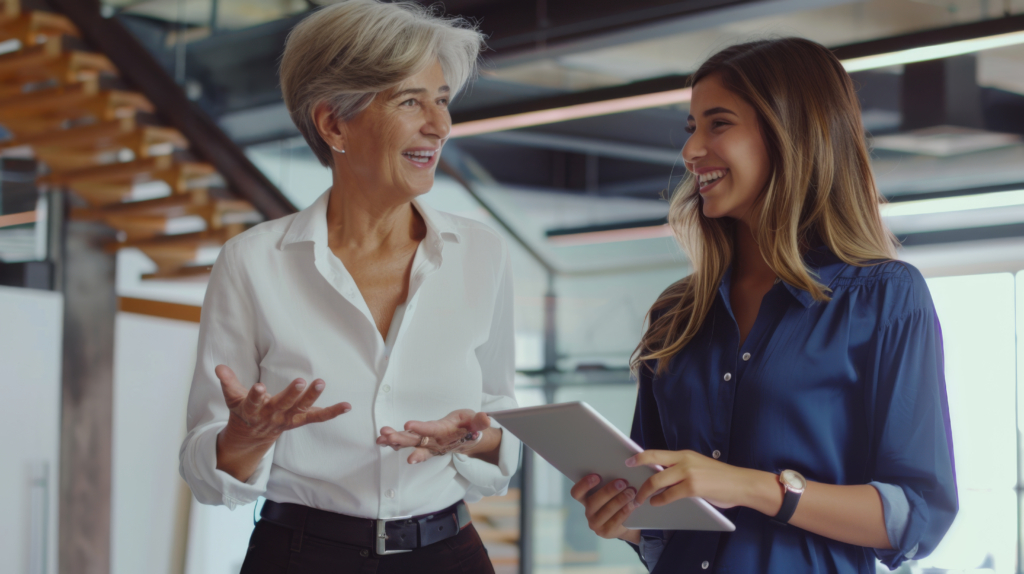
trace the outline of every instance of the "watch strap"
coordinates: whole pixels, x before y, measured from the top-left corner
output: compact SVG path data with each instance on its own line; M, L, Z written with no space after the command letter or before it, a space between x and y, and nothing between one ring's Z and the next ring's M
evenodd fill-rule
M778 513L772 518L776 521L786 525L795 512L798 503L801 497L802 493L793 491L783 483L781 483L784 489L784 497L782 505Z

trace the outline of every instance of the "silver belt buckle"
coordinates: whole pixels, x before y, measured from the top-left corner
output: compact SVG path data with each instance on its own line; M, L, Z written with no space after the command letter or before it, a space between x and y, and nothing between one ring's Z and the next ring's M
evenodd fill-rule
M390 521L409 519L411 516L394 517L387 519L376 519L376 555L386 555L410 552L413 550L386 550L386 542L388 538L386 531L386 523Z

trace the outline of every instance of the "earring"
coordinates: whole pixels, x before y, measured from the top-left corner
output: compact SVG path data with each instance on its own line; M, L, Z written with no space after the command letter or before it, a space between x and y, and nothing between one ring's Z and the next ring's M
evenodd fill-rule
M333 146L331 146L333 150L339 153L344 154L346 153L345 150L339 149Z

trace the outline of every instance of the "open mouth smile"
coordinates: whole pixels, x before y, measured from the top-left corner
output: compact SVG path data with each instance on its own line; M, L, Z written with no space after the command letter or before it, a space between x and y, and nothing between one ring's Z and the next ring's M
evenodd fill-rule
M419 168L428 168L433 166L436 162L439 153L439 149L421 149L419 150L410 150L402 152L403 157L415 166Z
M698 180L699 190L702 194L708 191L713 187L727 175L729 171L728 169L720 169L698 175Z

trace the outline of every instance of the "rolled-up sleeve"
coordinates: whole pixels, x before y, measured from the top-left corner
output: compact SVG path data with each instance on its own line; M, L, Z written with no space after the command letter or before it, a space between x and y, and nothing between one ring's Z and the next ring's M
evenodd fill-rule
M253 475L244 483L217 468L216 448L217 436L227 423L229 414L214 368L221 363L229 366L243 385L254 385L259 379L259 356L255 340L254 317L251 293L237 274L229 243L222 251L212 271L202 309L196 367L188 400L186 436L180 450L180 473L199 502L212 505L223 505L229 508L250 503L265 492L274 451L273 446L262 459Z
M875 459L872 481L898 487L906 497L906 507L889 511L906 513L906 520L900 529L889 529L892 550L875 549L876 556L890 569L894 569L907 559L925 557L934 550L950 526L958 510L958 502L949 412L946 393L941 333L937 316L929 301L928 306L909 311L886 323L877 337L876 355L877 359L876 384L873 398L874 414L873 428Z
M514 390L515 372L515 342L514 337L513 292L511 264L507 248L502 244L502 259L493 316L488 340L475 350L483 378L483 392L480 411L487 412L517 408ZM467 489L466 500L472 502L485 496L504 495L507 491L508 485L518 466L522 443L510 433L503 431L500 445L497 465L461 454L453 455L453 463L457 471L470 483ZM499 424L492 419L492 427L500 428Z

